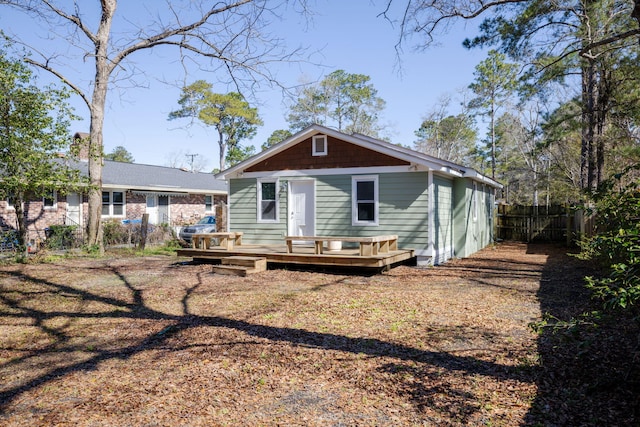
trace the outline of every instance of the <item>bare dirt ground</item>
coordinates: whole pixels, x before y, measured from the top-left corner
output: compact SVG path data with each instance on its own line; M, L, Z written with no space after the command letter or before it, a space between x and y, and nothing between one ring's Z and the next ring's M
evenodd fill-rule
M601 320L598 328L587 325L554 334L548 328L538 335L528 325L548 313L562 320L591 309L582 281L586 266L565 254L566 249L552 246L505 243L438 268L399 267L380 275L366 276L272 270L245 278L213 275L209 265L195 265L174 257L148 257L70 258L46 264L0 266L0 426L396 426L639 425L637 324L629 320Z

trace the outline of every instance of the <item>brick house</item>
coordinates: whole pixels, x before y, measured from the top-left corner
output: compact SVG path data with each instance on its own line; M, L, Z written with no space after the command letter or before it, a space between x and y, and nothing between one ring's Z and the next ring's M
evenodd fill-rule
M227 196L226 182L216 179L212 173L192 172L175 168L104 160L102 193L103 195L102 220L134 220L141 219L143 214L148 213L150 224L166 224L177 227L195 222L204 215L215 215L216 209L225 204ZM30 241L36 242L45 240L45 229L53 225L77 225L79 230L84 230L87 223L88 202L86 194L73 193L61 194L55 191L47 197L26 203L25 214L28 226ZM5 229L14 229L18 226L15 211L8 200L0 200L0 228ZM71 164L87 175L88 161L78 161Z

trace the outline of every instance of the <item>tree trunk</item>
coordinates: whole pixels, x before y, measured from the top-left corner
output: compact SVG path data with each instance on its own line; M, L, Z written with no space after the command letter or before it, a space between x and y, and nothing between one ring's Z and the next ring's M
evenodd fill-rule
M491 106L490 118L491 134L491 175L492 179L495 179L496 161L496 155L495 132L495 113L496 113L493 99L492 97Z
M612 88L611 81L611 69L605 58L600 64L601 68L599 76L596 105L596 127L595 150L596 186L600 185L604 178L605 150L605 145L606 141L605 134L608 115L610 104Z
M220 129L218 130L219 136L219 163L220 171L224 170L225 168L225 161L226 145L224 140L224 136L221 130Z
M91 118L89 152L89 158L88 162L90 185L88 203L88 246L98 246L100 253L104 252L103 236L101 223L102 205L102 179L103 157L103 134L104 114L109 78L113 65L109 62L107 49L113 15L117 4L117 0L102 0L102 15L95 42L96 50L95 64L96 64L95 84L91 100L90 110Z
M594 145L595 127L595 99L596 95L595 74L595 66L592 60L585 60L582 69L582 128L581 151L581 188L584 190L591 190L595 189L596 178Z
M25 216L24 208L25 202L24 204L25 195L22 193L15 195L13 206L15 210L17 221L18 235L17 233L18 246L17 251L18 257L22 259L26 259L28 255L28 231Z

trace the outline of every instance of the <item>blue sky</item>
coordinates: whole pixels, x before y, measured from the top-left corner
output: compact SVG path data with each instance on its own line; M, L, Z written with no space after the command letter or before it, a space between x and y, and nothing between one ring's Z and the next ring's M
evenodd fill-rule
M411 146L422 119L434 106L443 94L456 92L472 83L474 67L484 59L486 52L479 50L467 51L461 44L465 37L473 36L478 23L461 23L453 27L445 38L439 40L441 45L417 53L410 44L405 45L400 71L394 46L398 38L398 30L378 15L383 7L366 0L348 1L318 0L312 4L316 13L309 25L296 13L289 11L281 25L274 29L293 48L301 44L319 52L312 59L323 66L306 66L302 69L289 65L281 65L277 71L284 85L294 85L300 82L319 79L337 69L370 76L370 82L378 91L378 95L387 102L380 118L393 142ZM187 120L167 121L168 112L177 109L180 90L177 85L182 77L180 66L173 52L165 50L135 54L131 57L146 74L137 78L144 86L113 91L109 94L104 131L105 153L117 146L124 146L138 163L167 165L171 157L187 163L186 154L197 154L206 171L218 166L217 137L213 129L206 130L200 126L185 127ZM285 119L287 113L280 89L257 92L259 112L264 122L254 139L243 142L258 147L276 130L289 127ZM75 99L76 113L86 118L74 124L72 131L88 131L89 125L88 114L83 104ZM0 28L7 29L20 20L4 12L0 19ZM202 77L217 86L211 75L189 75L187 83Z

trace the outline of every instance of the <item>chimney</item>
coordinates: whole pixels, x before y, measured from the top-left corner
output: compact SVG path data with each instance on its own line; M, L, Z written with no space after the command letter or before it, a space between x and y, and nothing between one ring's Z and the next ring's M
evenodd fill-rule
M76 132L73 137L73 141L71 145L71 152L78 155L79 160L84 161L88 161L90 153L90 134L85 132Z

